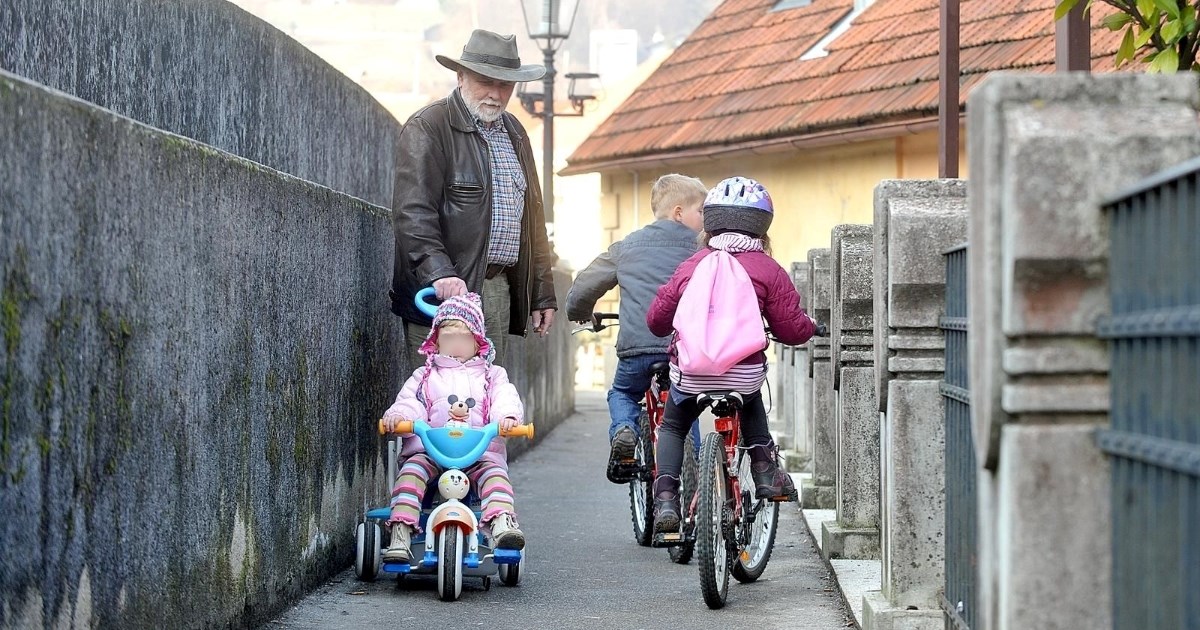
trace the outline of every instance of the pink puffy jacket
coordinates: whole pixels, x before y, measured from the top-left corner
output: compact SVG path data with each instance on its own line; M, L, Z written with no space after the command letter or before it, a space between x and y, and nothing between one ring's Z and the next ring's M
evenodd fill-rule
M465 410L470 426L481 427L509 416L523 422L523 406L516 389L510 382L504 368L489 364L479 356L462 363L450 357L433 355L431 369L423 366L414 371L402 388L392 406L385 412L384 417L391 419L423 420L433 427L444 426L451 415L452 404L460 414ZM489 461L507 468L505 440L497 436L490 445L480 461ZM418 436L404 436L400 457L402 460L416 453L425 452ZM423 387L421 384L427 370L431 370ZM457 402L451 403L451 397Z

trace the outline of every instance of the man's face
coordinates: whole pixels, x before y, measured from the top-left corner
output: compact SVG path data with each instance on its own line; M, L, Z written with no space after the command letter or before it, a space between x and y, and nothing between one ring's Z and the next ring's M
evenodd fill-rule
M703 200L699 199L684 206L676 206L674 209L674 217L677 222L681 223L697 233L703 230Z
M486 123L492 123L499 119L504 111L515 87L515 82L501 81L480 75L463 69L458 74L458 83L462 96L469 111L476 117Z

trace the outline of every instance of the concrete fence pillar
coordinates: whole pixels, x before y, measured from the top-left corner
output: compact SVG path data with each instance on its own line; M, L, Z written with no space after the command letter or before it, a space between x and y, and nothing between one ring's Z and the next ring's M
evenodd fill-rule
M828 337L813 337L807 345L808 360L806 384L809 417L813 426L812 470L811 484L802 491L802 507L806 509L834 509L836 501L835 483L837 474L835 408L830 357L830 342ZM804 296L809 307L809 314L820 323L830 324L831 296L830 249L823 248L808 250L808 279L811 295Z
M939 630L944 626L937 595L944 582L944 404L938 387L944 371L944 336L938 326L945 304L945 263L941 252L965 241L967 235L966 184L960 180L887 180L876 186L874 204L874 301L876 388L879 411L885 412L880 445L882 474L881 503L881 591L869 592L864 599L863 630Z
M793 410L792 419L794 442L793 448L802 460L811 459L813 444L813 432L806 398L807 390L802 384L807 378L808 352L807 346L791 347L792 362L789 368L793 385L793 395L789 403ZM811 308L812 302L809 287L809 262L792 262L791 273L794 283L801 298L801 306L807 310Z
M769 374L772 384L766 402L769 414L769 428L775 442L782 451L793 452L795 447L794 424L792 419L795 415L794 398L795 380L792 367L793 359L792 349L775 343L773 350L775 364Z
M1108 346L1095 336L1097 318L1108 314L1108 229L1098 205L1104 199L1145 176L1200 153L1197 80L1193 75L1168 77L1135 74L1027 76L1000 73L987 77L969 99L970 180L969 275L972 422L980 468L978 626L986 630L1111 628L1111 509L1109 463L1095 444L1094 430L1109 423Z
M836 442L837 464L836 493L836 522L824 522L822 552L829 558L866 559L879 558L880 470L879 448L880 422L876 393L873 342L873 292L872 227L868 225L838 225L833 230L831 246L831 274L833 278L831 332L831 370L836 398Z

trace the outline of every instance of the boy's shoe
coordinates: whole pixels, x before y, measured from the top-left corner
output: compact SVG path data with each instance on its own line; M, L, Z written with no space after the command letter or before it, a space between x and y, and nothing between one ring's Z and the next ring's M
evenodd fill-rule
M783 470L779 468L771 445L756 445L750 447L752 459L751 474L756 487L755 498L782 501L798 501L798 494L790 475Z
M680 503L678 494L679 484L679 479L668 475L663 475L656 479L653 486L654 504L654 533L667 533L679 531L680 523Z
M390 545L384 552L382 558L384 563L398 563L411 564L411 549L410 545L411 533L411 527L403 523L393 523L391 530L391 540Z
M522 550L525 545L525 538L511 514L507 513L502 513L491 520L491 535L494 549L501 549Z
M607 477L612 483L619 484L630 483L640 472L634 457L638 436L628 427L621 427L611 440L610 455L607 466Z

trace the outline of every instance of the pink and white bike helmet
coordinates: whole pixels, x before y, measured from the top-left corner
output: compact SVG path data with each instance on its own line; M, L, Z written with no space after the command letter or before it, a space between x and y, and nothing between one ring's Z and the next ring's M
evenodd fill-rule
M760 237L766 234L773 219L773 203L766 189L757 181L750 178L735 176L723 180L709 191L704 202L704 230L710 234L722 231L734 231Z

